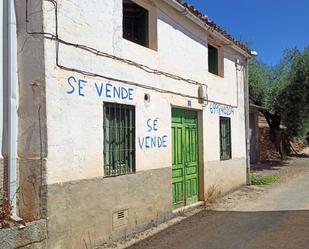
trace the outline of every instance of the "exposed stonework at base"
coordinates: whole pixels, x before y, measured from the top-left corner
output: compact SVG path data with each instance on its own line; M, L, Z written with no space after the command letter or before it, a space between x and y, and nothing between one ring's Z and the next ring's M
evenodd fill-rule
M130 234L141 231L150 226L168 219L172 217L171 168L163 168L163 169L144 171L135 174L116 177L77 181L59 184L48 185L48 200L47 205L48 223L48 248L75 248L73 249L85 248L85 243L91 248L104 242L115 240ZM116 213L120 211L125 211L123 213Z
M0 158L0 206L2 205L3 193L3 176L4 178L3 171L3 158Z
M45 171L44 173L45 164L45 160L37 159L19 159L19 186L20 190L18 194L19 206L19 214L24 220L28 221L32 221L46 217L42 213L44 208L45 198L43 198L46 194L43 187L45 178L44 179Z
M46 220L40 220L35 222L27 223L24 229L19 229L16 227L5 229L0 229L0 249L6 249L42 249L46 248L46 240L47 236L46 225Z

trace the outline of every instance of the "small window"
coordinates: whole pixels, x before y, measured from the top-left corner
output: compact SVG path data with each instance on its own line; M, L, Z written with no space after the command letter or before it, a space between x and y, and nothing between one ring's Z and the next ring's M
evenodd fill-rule
M133 173L135 172L135 107L127 105L116 104L112 103L104 103L104 121L103 125L104 133L104 166L105 176L115 176Z
M123 0L123 37L128 40L143 46L148 47L149 47L149 14L148 10L144 8L130 0Z
M219 74L218 65L218 50L217 48L212 46L208 44L208 64L209 72L214 74L217 75Z
M220 117L220 159L222 160L226 160L231 159L232 155L231 152L231 123L230 118L222 117Z

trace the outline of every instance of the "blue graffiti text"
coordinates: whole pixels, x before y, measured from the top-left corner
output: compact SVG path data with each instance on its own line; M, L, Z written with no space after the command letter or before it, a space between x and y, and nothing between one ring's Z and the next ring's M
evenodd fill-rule
M234 115L234 107L226 105L223 105L215 103L210 103L209 107L211 115L212 114L224 115L231 116L229 115Z
M138 141L140 148L141 149L160 148L166 148L167 146L167 135L162 135L164 136L152 136L140 137L139 136Z

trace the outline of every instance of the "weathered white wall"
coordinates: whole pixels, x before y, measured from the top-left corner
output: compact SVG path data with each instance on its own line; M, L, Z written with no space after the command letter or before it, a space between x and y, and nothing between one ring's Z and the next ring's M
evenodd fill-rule
M26 1L16 1L17 43L17 47L18 87L17 85L18 92L17 96L18 106L17 112L18 117L17 138L18 190L18 198L23 200L18 203L19 215L25 220L33 220L42 218L45 206L44 201L45 192L43 188L45 181L45 164L47 153L46 143L45 88L44 49L42 36L38 35L33 36L26 33ZM28 32L41 31L42 27L42 0L30 0L28 8L29 12L29 19Z
M59 64L66 67L115 78L111 80L61 69L56 64L57 43L51 39L43 39L42 35L28 35L25 31L25 1L18 1L18 29L19 85L20 92L18 149L20 173L21 190L25 203L32 203L33 207L20 207L22 217L33 219L48 217L48 248L81 248L86 240L90 239L96 244L148 227L150 222L164 220L172 214L171 107L188 108L199 112L201 136L201 160L204 180L200 184L206 189L201 189L200 200L210 186L216 184L225 192L246 182L245 155L244 95L243 91L244 83L243 72L236 73L235 64L236 57L244 63L242 56L227 46L223 46L224 52L224 79L208 73L207 45L209 34L160 1L153 1L157 6L152 5L146 0L137 0L153 11L151 16L157 16L157 50L148 49L128 41L122 38L122 0L104 1L99 0L91 1L83 0L77 1L58 0L59 38L68 42L85 45L107 53L132 60L150 67L204 83L208 85L209 104L204 107L194 98L159 92L124 83L120 80L132 81L149 87L153 87L197 97L198 87L183 81L149 73L125 63L93 54L73 46L59 44ZM136 109L136 174L104 179L103 136L103 105L104 101L134 105ZM50 1L30 0L29 12L30 16L29 31L40 32L42 27L44 32L56 34L55 25L54 6ZM213 102L217 102L227 105L239 106L230 110L232 129L232 160L220 161L219 122L219 114ZM140 148L140 141L147 136L167 136L166 148ZM115 231L112 224L112 214L121 210L129 210L129 225L123 229ZM132 93L131 98L108 97L106 88L112 86L123 87ZM149 132L147 122L150 118L158 120L158 130ZM150 103L144 101L144 93L150 94Z
M244 183L245 165L242 160L245 156L245 135L243 81L243 72L239 72L237 80L235 65L235 58L242 59L240 55L228 47L224 47L224 79L208 73L207 44L207 33L189 21L182 15L157 0L157 23L158 51L145 48L122 38L122 1L77 1L79 2L58 0L59 37L64 40L79 44L83 44L114 55L132 60L150 67L208 84L208 99L229 105L238 106L230 116L232 125L232 146L233 160L220 162L219 141L219 114L211 112L211 102L205 108L194 99L168 94L164 94L134 86L129 86L117 81L108 81L99 77L92 77L59 69L55 64L56 58L55 41L45 39L46 96L48 141L47 183L50 184L103 176L103 102L108 101L136 105L136 170L140 171L160 168L171 167L171 106L188 108L188 100L192 101L191 109L203 111L205 180L208 185L217 178L224 178L231 170L239 183ZM124 63L98 56L77 48L59 44L59 63L64 66L111 77L125 80L193 96L197 96L197 86L163 76L147 73L142 70ZM148 135L146 123L148 118L158 118L159 130L151 135L168 136L168 147L161 149L140 149L138 139ZM99 97L94 83L99 86L107 83L133 89L133 100ZM55 34L54 11L51 3L44 1L44 31ZM83 80L81 92L84 96L79 95L76 80ZM144 93L150 94L151 98L150 104L144 102ZM75 88L75 92L67 81L72 75L70 82ZM212 162L219 162L214 167Z

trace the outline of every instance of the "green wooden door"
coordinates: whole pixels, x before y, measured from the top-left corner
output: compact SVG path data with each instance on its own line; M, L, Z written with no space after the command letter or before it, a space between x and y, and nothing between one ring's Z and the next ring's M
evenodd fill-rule
M172 109L172 184L173 202L174 208L176 208L194 203L198 201L198 136L197 113L191 111L179 109Z

